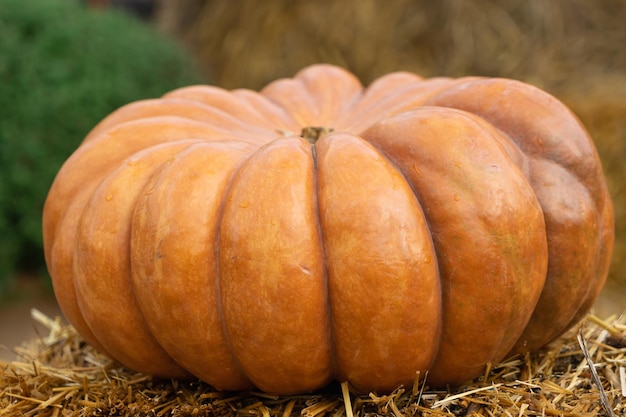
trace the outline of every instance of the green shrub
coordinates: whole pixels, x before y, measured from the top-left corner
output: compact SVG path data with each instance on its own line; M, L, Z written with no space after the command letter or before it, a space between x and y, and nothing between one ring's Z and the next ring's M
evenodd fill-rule
M179 45L147 25L122 12L91 10L72 0L0 0L0 294L9 277L18 270L45 272L41 234L41 213L46 194L58 169L92 127L107 114L124 104L141 98L156 97L176 87L203 81L195 66Z

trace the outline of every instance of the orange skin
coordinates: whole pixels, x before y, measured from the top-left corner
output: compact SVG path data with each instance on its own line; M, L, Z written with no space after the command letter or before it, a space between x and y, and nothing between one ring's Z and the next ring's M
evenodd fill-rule
M529 85L509 80L481 78L424 78L405 72L383 76L366 88L350 73L328 64L305 68L293 78L277 80L258 92L196 85L172 91L162 98L131 103L111 114L96 126L59 172L46 201L43 223L45 253L55 292L65 316L90 343L128 367L163 377L197 377L224 391L255 388L271 393L294 394L319 389L334 379L347 380L359 391L390 391L402 384L411 386L417 372L427 373L429 386L458 385L483 373L486 366L512 354L540 348L579 321L592 305L606 279L613 246L613 210L594 144L576 118L556 99ZM306 127L326 127L320 137L298 137Z
M519 82L498 80L481 80L471 84L462 91L457 87L434 97L429 104L458 108L477 114L508 135L509 140L519 148L524 156L526 174L544 213L549 257L547 278L539 303L529 324L515 347L514 352L534 351L557 337L580 320L589 310L604 284L609 268L614 242L614 223L613 208L595 147L579 121L556 99L531 86ZM477 95L483 99L470 103L467 98Z

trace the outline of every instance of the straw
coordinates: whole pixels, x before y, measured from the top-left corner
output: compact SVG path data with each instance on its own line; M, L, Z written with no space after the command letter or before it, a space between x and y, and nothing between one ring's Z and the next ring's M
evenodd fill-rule
M347 382L334 384L320 392L307 395L279 396L254 391L234 393L217 391L201 381L161 380L129 370L112 361L87 345L71 326L33 310L33 319L46 326L50 333L14 349L20 358L9 363L0 361L0 416L218 416L308 416L312 417L419 416L617 416L626 413L626 326L624 317L603 319L590 314L580 326L539 352L510 358L499 364L493 364L486 374L455 390L433 390L427 386L427 376L417 374L412 387L399 387L391 393L358 394Z

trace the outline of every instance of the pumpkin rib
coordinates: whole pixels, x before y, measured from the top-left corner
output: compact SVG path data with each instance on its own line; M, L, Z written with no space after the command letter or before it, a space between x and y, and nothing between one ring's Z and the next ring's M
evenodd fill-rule
M98 137L79 147L62 166L48 193L56 197L49 200L44 209L44 234L48 235L53 240L60 217L65 210L66 202L83 191L85 185L80 181L73 181L72 178L90 178L103 175L120 161L138 151L161 143L193 138L208 140L219 140L228 139L245 141L241 138L205 124L178 117L171 117L155 117L128 122L117 125L108 130ZM248 142L254 144L253 140Z
M52 185L44 207L43 218L44 256L54 270L57 258L63 259L63 255L52 255L54 244L58 247L57 236L63 233L64 241L73 239L71 223L75 223L77 214L84 203L85 193L96 184L89 185L117 167L118 163L134 153L152 145L196 137L207 137L214 131L201 124L183 121L172 125L166 124L173 119L164 120L160 118L127 123L109 131L98 139L82 146L65 162ZM56 297L64 300L60 304L68 304L67 310L76 311L71 300L71 294L59 291ZM123 142L126 137L133 137L134 146L129 142ZM69 222L70 231L60 228ZM68 273L60 274L59 280L64 280ZM80 181L72 181L71 178L80 178ZM122 142L127 146L114 143L117 141ZM66 242L60 246L65 248ZM78 323L77 327L85 327Z
M592 141L578 120L564 104L537 88L517 81L504 79L478 79L455 85L429 100L429 104L458 108L479 115L504 133L525 154L528 161L527 175L532 186L540 196L539 200L546 219L546 226L549 231L549 271L545 289L534 316L514 351L535 350L565 331L568 325L580 315L580 310L589 308L591 301L606 278L612 245L613 226L611 201L603 177L598 157ZM583 210L579 219L568 226L561 222L562 207L571 208L579 205L578 196L586 193L589 192L598 217L596 221L585 219ZM576 289L577 297L570 303L557 303L560 309L553 308L554 301L562 292L563 286ZM583 248L572 239L573 234L593 245L588 249ZM592 231L596 223L599 227L598 232ZM553 163L563 167L558 169L553 168ZM572 175L578 180L568 180ZM562 191L567 186L571 191Z
M541 177L547 180L555 178L556 187L549 185L535 184L534 188L544 212L549 240L548 253L554 255L550 258L546 285L538 306L528 328L521 337L514 351L534 350L561 334L576 315L580 308L588 297L595 272L595 265L597 261L597 252L594 247L600 238L594 219L597 215L592 199L585 187L574 179L568 176L569 172L559 165L542 160L543 172L549 173ZM569 297L577 302L570 303L558 303L563 291L567 292ZM589 246L584 245L579 242L588 242Z
M370 90L371 86L365 90L362 101L356 107L345 122L348 126L347 130L360 132L365 130L377 122L386 118L421 106L431 97L460 82L465 79L453 79L441 77L442 78L420 79L395 88L392 93L388 91L382 99L376 96L376 89ZM368 102L374 100L370 105Z
M230 351L233 365L238 373L244 376L247 381L253 387L257 387L246 372L243 365L234 351L232 342L228 330L224 315L224 310L222 296L221 275L222 277L221 258L220 259L221 251L222 226L226 203L229 196L233 188L233 184L243 165L249 157L238 165L232 174L230 180L226 186L223 193L219 209L217 215L217 223L216 232L214 238L215 273L214 281L216 298L216 308L218 316L220 320L220 328L226 344ZM241 388L242 389L247 389L247 384Z
M565 105L549 94L531 85L514 80L498 78L480 78L461 82L441 92L430 100L429 104L458 108L479 115L503 131L530 157L554 160L569 171L576 173L577 177L592 193L596 197L604 194L601 168L595 162L597 155L593 142L578 119ZM472 96L482 98L470 101L465 99ZM568 140L561 139L568 136Z
M193 102L197 102L225 113L231 115L239 121L248 123L252 126L266 126L267 122L267 118L260 114L251 106L247 100L233 93L218 87L203 85L195 85L177 89L165 94L163 98L174 98L188 100Z
M437 349L439 322L440 298L438 272L431 240L424 217L413 192L400 172L369 143L350 134L334 133L322 137L316 144L318 159L318 190L319 212L327 262L330 310L332 314L333 351L336 362L336 377L341 380L349 380L356 389L387 390L414 380L416 370L428 370Z
M78 162L79 157L76 153L65 165L55 181L56 186L63 177L62 173L68 178L77 175L81 180L74 189L63 192L53 185L49 194L62 193L55 200L47 201L44 209L43 218L47 227L43 227L44 251L50 274L55 277L54 284L55 295L65 317L93 344L98 347L104 352L111 355L98 340L85 320L77 301L73 271L73 258L75 253L73 243L76 237L78 221L92 193L105 178L90 174L91 170L104 176L119 166L117 159L106 161L102 158L97 160L100 164L90 161ZM109 162L105 167L102 162Z
M423 107L382 121L363 133L364 138L374 144L396 164L408 179L422 206L432 234L441 273L443 300L443 334L437 358L429 373L429 381L436 385L447 382L460 383L482 371L488 363L503 359L525 327L540 295L547 266L546 240L541 209L524 175L511 160L505 148L491 136L497 132L487 129L482 121L469 113L447 108ZM488 308L472 302L473 296L490 300ZM526 229L517 229L518 221L522 221Z
M203 123L208 126L217 127L230 134L247 137L266 138L271 131L265 127L248 125L223 110L203 103L182 98L162 98L134 102L120 108L112 113L91 130L83 141L84 143L94 139L121 124L136 121L161 117L180 117L195 122Z
M73 253L69 252L67 248L70 241L74 241L76 228L69 228L63 228L60 233L57 233L53 242L47 244L48 248L46 259L48 269L54 283L53 288L57 302L64 316L87 342L109 357L113 357L97 338L86 321L78 303L72 269L73 269L72 262L68 262L67 258L73 256ZM74 200L70 206L75 206ZM70 208L67 212L72 212Z
M393 73L379 79L365 90L362 98L338 125L341 126L346 125L348 131L356 131L360 132L388 117L422 106L432 97L452 86L471 80L478 79L478 77L466 77L457 79L444 77L431 78L427 79L404 77L401 72L397 78ZM387 83L392 84L391 91L383 89ZM382 98L377 95L384 94Z
M136 154L104 178L89 196L77 225L75 253L73 264L76 295L83 316L98 340L114 358L128 367L159 376L187 376L186 372L165 352L150 330L147 321L137 303L136 296L132 289L130 249L131 218L139 196L153 191L149 188L151 177L167 166L175 156L197 142L182 141L146 149Z
M343 112L349 112L352 105L359 102L362 93L363 87L359 80L350 73L335 66L324 64L316 64L308 67L299 72L292 78L283 78L273 81L260 90L260 94L292 116L299 129L310 126L319 127L334 127L336 117Z
M238 89L231 92L246 102L251 109L258 114L265 122L267 129L275 132L288 131L297 131L298 125L291 115L282 108L258 92L246 89Z
M134 209L131 244L132 284L139 305L151 331L159 343L174 360L195 376L222 390L239 390L253 387L236 362L224 334L219 302L218 273L218 250L216 236L219 227L224 201L224 190L229 189L233 176L250 151L249 147L236 147L227 142L200 142L176 154L176 159L154 175L147 187L152 193L142 195ZM161 331L162 322L172 322L168 332ZM176 204L185 199L187 204Z
M251 155L240 168L227 195L220 227L220 249L219 254L221 303L227 337L234 353L247 376L261 389L268 392L301 392L319 388L331 381L330 349L327 337L328 317L322 254L312 205L314 169L310 145L302 139L294 137L274 140Z
M596 263L595 275L591 277L587 296L568 325L570 328L579 322L591 310L605 283L608 276L611 263L612 248L615 242L615 237L613 233L614 227L615 229L613 206L607 191L607 199L600 214L600 225L602 232L600 235L599 249L596 255Z
M350 111L338 117L337 124L340 130L344 130L348 132L360 132L372 123L366 118L375 113L375 110L382 108L388 110L390 102L394 102L401 92L416 84L422 84L425 80L417 75L405 72L394 72L381 77L365 88L364 86L360 99L351 107ZM381 101L381 94L385 98Z
M351 73L335 66L324 64L318 64L307 67L296 74L294 78L303 84L305 89L315 105L316 113L308 125L327 127L333 128L337 126L338 116L342 114L351 113L352 107L361 100L363 92L363 86L359 80Z
M261 94L293 117L298 127L306 126L317 125L315 115L313 112L316 107L304 83L295 78L289 79L284 78L274 81L269 84L260 91Z

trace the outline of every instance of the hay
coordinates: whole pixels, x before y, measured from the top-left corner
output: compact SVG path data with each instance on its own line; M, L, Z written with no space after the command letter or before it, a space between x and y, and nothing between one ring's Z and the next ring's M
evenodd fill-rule
M626 56L623 52L626 36L623 24L626 13L622 0L555 0L547 2L543 0L470 0L461 2L454 0L434 1L424 0L359 0L300 2L289 0L241 0L235 8L230 0L181 0L176 2L159 1L156 16L158 26L184 40L216 84L225 88L247 87L256 89L281 76L291 76L302 67L321 61L346 66L366 83L390 71L409 70L428 76L459 76L473 74L518 78L553 90L576 85L579 81L593 78L601 80L608 74L624 75Z
M257 392L228 393L216 391L209 386L196 380L188 381L160 380L125 369L86 345L72 327L61 323L60 319L52 320L35 311L33 317L50 329L49 335L40 337L16 349L20 359L9 363L0 362L0 416L291 416L450 416L613 416L626 414L626 321L625 317L603 320L591 314L579 327L540 352L522 357L513 357L488 369L484 376L456 390L440 391L428 389L428 375L417 375L413 387L400 387L388 395L356 394L346 383L334 385L314 394L280 397Z

